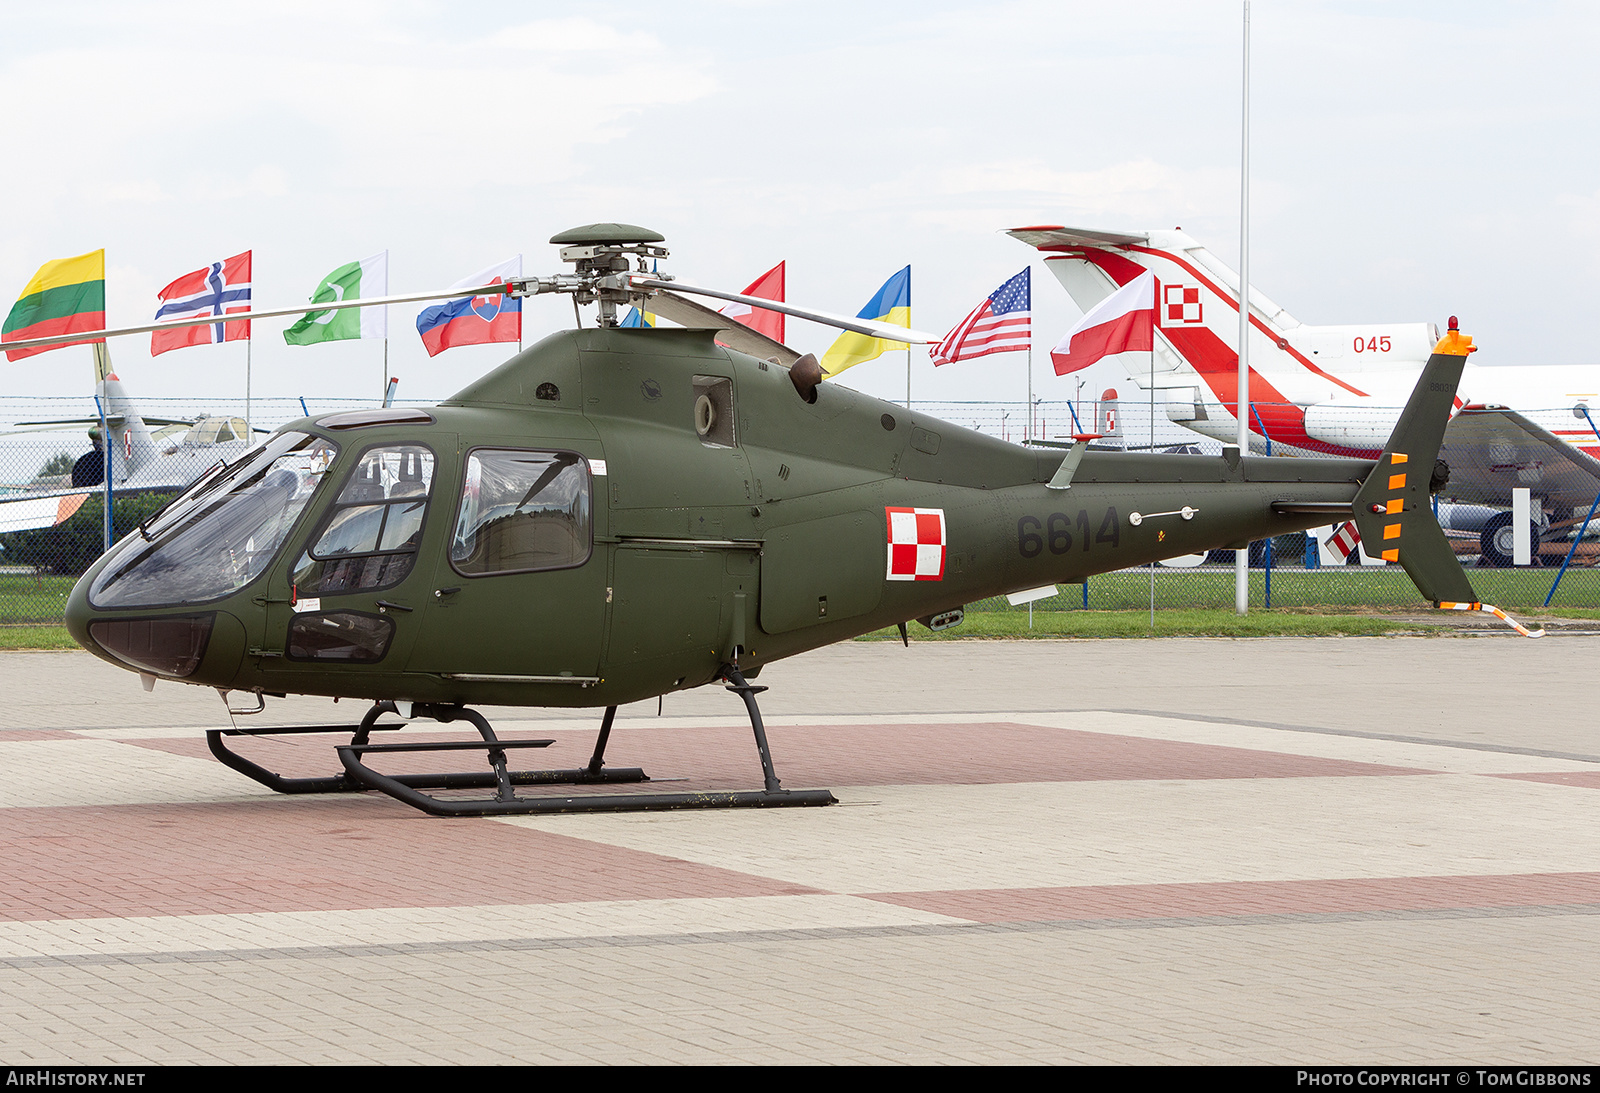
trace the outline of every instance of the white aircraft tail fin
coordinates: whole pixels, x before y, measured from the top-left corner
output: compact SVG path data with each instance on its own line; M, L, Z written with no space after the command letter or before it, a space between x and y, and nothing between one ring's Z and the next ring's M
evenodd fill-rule
M111 366L109 354L103 342L93 346L95 366L97 375L96 392L107 420L114 483L122 482L155 459L158 453L149 429L133 402L126 393Z
M1167 393L1163 401L1172 420L1222 438L1234 435L1238 397L1239 275L1181 230L1118 234L1038 225L1008 233L1035 248L1080 308L1087 311L1121 286L1150 270L1156 279L1154 351L1122 354L1121 362L1134 384ZM1316 446L1303 427L1303 407L1346 398L1371 396L1370 383L1363 373L1422 367L1438 336L1427 323L1313 327L1305 325L1253 287L1250 291L1249 358L1251 373L1252 431L1266 427L1275 441L1303 448Z
M1089 432L1098 433L1103 437L1120 443L1124 439L1119 402L1119 396L1116 388L1107 388L1096 403L1095 420Z

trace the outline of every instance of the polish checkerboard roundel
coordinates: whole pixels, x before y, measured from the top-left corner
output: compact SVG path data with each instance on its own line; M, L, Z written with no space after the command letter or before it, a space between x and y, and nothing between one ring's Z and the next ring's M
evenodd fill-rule
M1162 325L1196 324L1203 322L1203 308L1199 285L1171 284L1163 285L1163 309Z
M887 581L942 581L947 543L945 517L942 509L927 508L886 507L887 535Z

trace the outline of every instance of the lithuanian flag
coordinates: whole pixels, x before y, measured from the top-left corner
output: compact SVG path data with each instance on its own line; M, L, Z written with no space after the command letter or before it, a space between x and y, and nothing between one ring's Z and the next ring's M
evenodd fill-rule
M104 249L74 257L45 263L28 283L0 329L0 343L105 329ZM62 346L5 351L7 359L13 361ZM87 339L76 344L90 344L104 339Z

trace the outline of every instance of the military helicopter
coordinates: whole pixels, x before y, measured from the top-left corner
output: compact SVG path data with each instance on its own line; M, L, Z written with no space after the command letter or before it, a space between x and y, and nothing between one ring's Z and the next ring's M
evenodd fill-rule
M75 586L66 612L70 633L92 653L144 677L215 687L238 715L290 693L371 700L359 726L210 730L210 750L226 765L286 794L380 790L435 815L832 804L828 790L784 790L776 776L752 681L767 663L888 626L952 627L975 600L1349 519L1438 606L1484 610L1428 507L1449 473L1435 458L1470 341L1451 323L1379 460L1185 456L1088 450L1089 434L1054 448L1023 448L824 381L814 356L772 360L731 329L620 328L618 306L716 314L687 297L744 298L677 283L644 267L668 254L657 232L601 223L552 237L575 272L494 287L523 297L557 292L598 306L598 325L553 334L434 407L377 409L312 416L285 425L248 456L204 478L102 557ZM765 778L762 790L710 793L591 792L580 796L517 795L517 786L647 782L643 770L604 765L617 706L721 680L745 702ZM506 752L551 741L499 739L475 705L605 708L591 762L574 770L512 770ZM294 732L348 733L336 749L344 771L320 778L282 778L228 746L239 737ZM375 771L369 757L466 749L487 754L489 771L396 775ZM443 743L372 743L382 716L470 722L482 739ZM761 299L749 304L908 342L935 338ZM425 791L493 788L493 797L464 798ZM234 708L233 692L254 696L254 708Z

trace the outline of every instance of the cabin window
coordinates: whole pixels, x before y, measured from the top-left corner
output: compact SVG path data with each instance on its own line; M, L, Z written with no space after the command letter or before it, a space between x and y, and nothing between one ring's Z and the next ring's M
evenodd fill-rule
M370 449L362 455L294 571L292 582L300 596L334 595L376 590L400 583L413 569L434 475L435 461L432 451L419 445L393 445Z
M466 577L565 568L580 565L590 557L592 539L590 481L586 461L575 453L477 449L469 455L451 550L451 565Z
M207 602L244 587L263 572L323 481L339 448L326 440L293 432L276 435L267 445L237 463L196 483L144 529L125 538L91 585L89 599L97 607L149 606Z
M296 615L290 625L287 642L288 657L293 660L327 660L360 663L371 663L381 660L387 651L395 630L393 621L384 616L355 612L329 612Z

